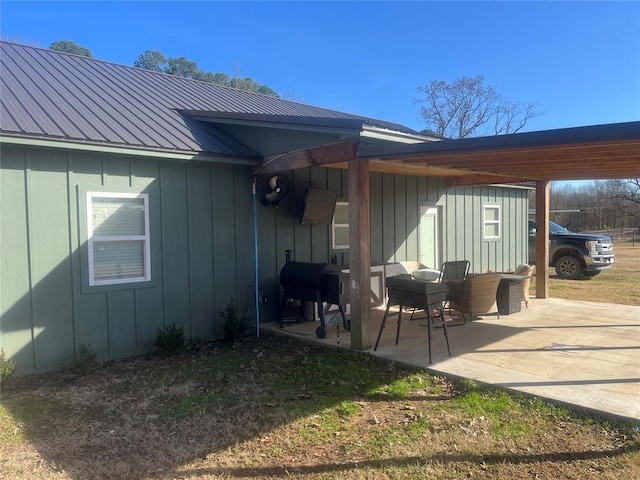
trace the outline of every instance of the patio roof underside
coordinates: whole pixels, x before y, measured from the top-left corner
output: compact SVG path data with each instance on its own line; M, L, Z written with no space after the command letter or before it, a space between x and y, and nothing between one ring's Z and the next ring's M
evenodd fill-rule
M448 187L560 180L583 180L633 178L640 176L640 122L584 127L492 137L473 138L388 147L361 144L358 149L358 159L369 159L370 171L446 178ZM355 154L353 144L344 143L324 146L278 156L263 164L269 170L285 167L300 168L315 165L342 168L347 168L347 161Z
M602 142L571 145L523 148L491 149L466 152L428 153L407 155L391 160L371 158L371 170L418 175L448 177L447 186L455 186L536 181L541 180L577 180L631 178L640 175L640 140L611 143Z
M536 214L540 225L536 233L536 295L540 298L548 298L549 259L548 242L549 182L553 180L575 180L632 178L640 176L640 121L622 124L607 125L489 137L429 142L406 145L377 145L364 143L362 136L357 143L349 141L266 157L256 172L265 173L315 166L348 168L350 211L359 212L349 216L350 287L352 338L352 349L368 349L371 345L370 297L360 293L367 291L370 280L369 172L374 171L445 178L448 186L463 186L533 182L536 186Z

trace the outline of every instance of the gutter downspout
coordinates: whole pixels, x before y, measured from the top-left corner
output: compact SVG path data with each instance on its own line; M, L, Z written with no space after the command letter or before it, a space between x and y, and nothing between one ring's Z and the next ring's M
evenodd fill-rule
M254 174L252 183L253 215L254 241L254 263L255 261L254 269L255 273L254 282L255 287L254 290L254 294L256 317L256 338L259 338L260 332L259 294L259 283L258 260L258 245L257 222L257 208L256 206L257 198L256 178Z

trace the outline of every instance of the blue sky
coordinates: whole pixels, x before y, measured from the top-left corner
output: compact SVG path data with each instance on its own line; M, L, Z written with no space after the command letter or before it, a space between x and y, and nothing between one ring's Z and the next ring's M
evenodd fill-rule
M248 76L302 102L397 122L419 130L425 128L414 100L418 94L416 87L437 79L452 81L458 77L481 75L505 97L514 101L537 101L544 114L530 121L525 131L640 120L640 2L226 2L152 2L58 2L2 1L0 5L2 39L47 48L53 41L67 39L89 48L95 57L130 66L146 49L156 49L169 56L184 56L198 63L201 70Z

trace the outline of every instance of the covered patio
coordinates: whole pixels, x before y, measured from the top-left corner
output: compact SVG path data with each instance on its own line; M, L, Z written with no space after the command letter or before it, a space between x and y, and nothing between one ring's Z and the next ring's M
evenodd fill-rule
M370 171L444 178L448 187L519 183L535 184L537 229L536 248L536 290L538 298L545 299L549 297L549 248L549 197L551 181L629 178L640 176L640 122L625 123L571 128L497 136L385 146L348 141L266 157L259 169L262 173L276 172L286 167L291 169L318 166L348 169L350 293L352 335L350 345L352 349L365 350L371 349L373 333L376 329L369 309L370 257Z
M432 365L428 361L427 323L425 319L409 320L409 315L403 315L399 345L395 345L396 317L389 318L377 351L367 350L367 354L418 368L424 368L437 375L472 379L487 384L534 395L599 417L640 423L640 318L638 307L556 299L531 299L529 307L514 315L488 315L465 325L448 328L451 352L449 357L442 329L432 328ZM318 322L284 324L282 328L273 322L263 325L264 330L338 348L352 348L352 334L335 323L328 327L326 339L317 339L315 332ZM372 330L377 334L384 312L384 307L371 310Z

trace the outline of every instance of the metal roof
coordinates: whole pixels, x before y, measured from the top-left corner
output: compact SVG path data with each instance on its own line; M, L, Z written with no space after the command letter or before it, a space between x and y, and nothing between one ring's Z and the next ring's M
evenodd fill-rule
M470 138L415 144L374 145L360 144L357 151L358 158L370 161L369 171L387 173L445 178L448 186L463 186L497 184L512 184L525 185L532 182L558 180L589 180L640 177L640 122L626 122L615 124L597 125L487 137ZM323 166L347 169L349 160L354 154L353 145L345 144L318 147L265 159L260 169L263 174L288 168L302 168L312 166Z
M289 101L278 98L107 62L100 60L0 41L0 130L3 134L39 138L55 139L92 144L156 150L248 156L253 152L216 131L215 125L197 121L198 114L223 118L284 122L301 125L318 124L335 128L344 128L345 124L362 129L367 126L418 136L416 131L398 124Z

